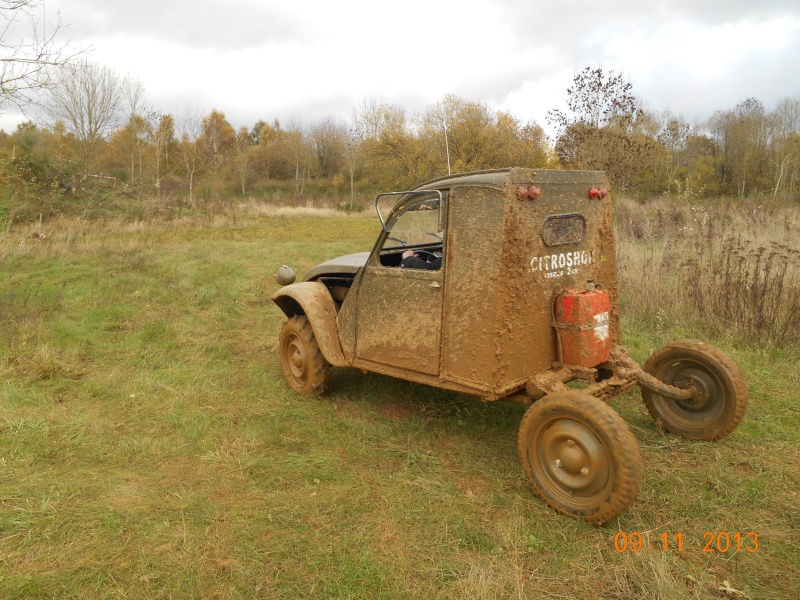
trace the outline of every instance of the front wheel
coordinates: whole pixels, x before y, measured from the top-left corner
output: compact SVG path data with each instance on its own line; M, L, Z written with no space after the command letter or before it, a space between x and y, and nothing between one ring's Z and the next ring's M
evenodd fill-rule
M535 402L526 412L520 426L518 442L523 468L533 491L556 511L592 524L600 525L622 514L635 499L639 491L642 468L638 443L621 417L606 404L584 392L573 390L549 394Z
M664 383L693 391L693 397L687 400L679 400L659 395L642 387L642 396L647 409L662 429L690 438L705 440L720 439L732 431L742 422L748 402L748 392L742 372L732 359L720 350L706 343L694 341L680 341L669 344L658 350L647 360L644 370Z
M320 395L326 390L330 373L330 365L324 357L317 342L311 325L305 316L294 316L285 323L281 331L279 341L279 351L282 370L285 379L291 388L300 394L315 395Z

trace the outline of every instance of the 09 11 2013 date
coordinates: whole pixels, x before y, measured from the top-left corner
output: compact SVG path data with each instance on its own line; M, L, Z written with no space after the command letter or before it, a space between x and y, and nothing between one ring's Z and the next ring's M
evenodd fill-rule
M614 548L618 553L629 552L637 553L642 551L683 552L688 551L710 553L720 553L741 552L754 553L759 551L759 542L758 533L751 531L746 533L738 532L716 532L708 531L704 532L702 543L695 544L688 541L682 532L664 532L652 539L650 543L646 543L646 536L637 531L628 532L620 531L614 536Z

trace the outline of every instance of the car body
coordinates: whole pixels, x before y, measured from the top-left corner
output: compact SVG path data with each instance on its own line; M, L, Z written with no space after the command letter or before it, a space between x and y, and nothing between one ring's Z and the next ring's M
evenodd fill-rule
M280 337L281 364L286 381L299 393L318 394L326 390L330 367L352 367L470 394L485 401L508 400L530 405L520 428L519 443L523 466L534 491L556 510L595 524L619 515L637 496L642 463L636 440L621 418L604 401L639 384L647 406L662 428L691 437L714 440L732 431L743 418L748 393L740 369L719 350L700 342L679 342L659 351L643 370L620 347L619 306L612 200L607 179L603 172L512 168L452 175L429 181L411 190L380 194L375 203L381 227L373 250L335 258L310 269L299 283L287 283L272 298L288 318ZM404 268L409 250L437 268ZM568 388L565 384L578 378L587 382L583 390Z

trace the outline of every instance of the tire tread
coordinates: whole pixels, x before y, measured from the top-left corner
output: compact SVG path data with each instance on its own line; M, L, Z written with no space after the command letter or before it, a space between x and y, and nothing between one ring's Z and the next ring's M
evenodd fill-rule
M525 475L533 491L550 507L561 513L595 525L601 525L622 514L635 500L639 492L642 474L642 461L637 440L623 419L609 406L588 394L575 390L551 393L535 402L526 412L520 424L518 440L518 447ZM601 505L590 511L572 511L547 494L534 477L528 453L532 445L529 440L530 430L539 419L548 412L563 408L566 403L574 406L581 415L589 421L596 424L609 440L616 465L617 478L616 487Z
M710 344L695 340L682 340L668 344L654 352L645 363L644 369L647 373L658 377L657 369L661 362L673 355L681 352L709 357L722 371L729 381L734 398L735 406L732 414L721 426L695 432L690 435L663 419L664 415L659 411L658 400L660 396L642 388L642 396L648 411L661 429L686 437L704 440L717 440L731 433L743 420L749 401L749 394L743 373L736 363L726 354L721 350Z
M311 324L305 315L297 315L286 321L282 329L279 340L280 360L284 378L292 389L301 394L316 396L324 394L327 389L330 377L330 365L323 355L317 342ZM306 349L308 353L307 378L305 385L298 386L289 369L284 351L284 344L286 337L293 333L301 338L306 345Z

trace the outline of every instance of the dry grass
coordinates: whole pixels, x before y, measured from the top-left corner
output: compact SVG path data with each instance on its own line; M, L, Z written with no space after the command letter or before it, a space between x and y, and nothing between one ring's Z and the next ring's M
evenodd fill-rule
M371 247L378 229L375 217L258 215L235 214L129 223L58 221L47 224L44 241L18 246L33 231L13 228L0 245L0 598L606 598L709 598L792 599L800 596L800 499L797 488L800 418L795 399L800 358L795 347L779 349L718 340L744 368L753 400L744 422L729 438L713 444L680 439L658 431L635 393L614 400L642 447L645 470L640 497L619 521L599 529L555 514L529 492L520 468L515 444L522 406L478 403L465 396L346 369L334 370L331 394L321 399L298 398L285 387L273 346L283 318L269 300L274 270L288 260L301 272L326 258ZM643 298L628 298L641 312L625 319L624 341L638 360L678 333L701 334L666 314L660 325ZM758 531L761 547L757 553L704 553L694 550L706 531ZM659 253L657 238L630 241L620 234L627 281L647 275L649 252ZM653 550L619 553L614 550L614 534L642 531ZM684 532L687 550L657 551L660 532Z
M800 343L800 215L795 207L783 205L763 206L711 204L700 206L660 201L644 205L623 200L618 207L618 246L623 312L645 323L654 324L658 329L683 327L717 337L730 337L737 341L777 347Z

